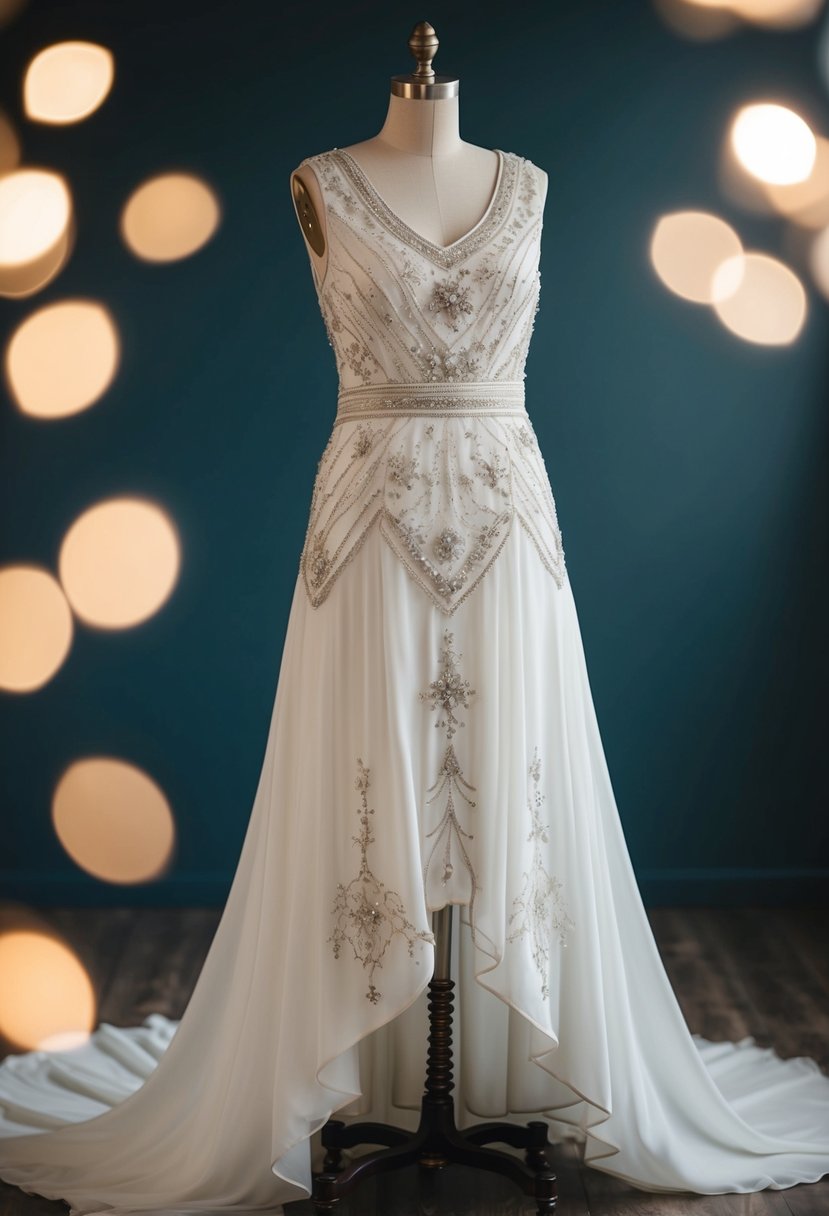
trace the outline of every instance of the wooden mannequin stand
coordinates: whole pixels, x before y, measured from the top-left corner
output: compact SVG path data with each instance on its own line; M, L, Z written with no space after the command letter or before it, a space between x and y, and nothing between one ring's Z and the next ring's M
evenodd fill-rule
M503 1174L536 1200L538 1216L551 1216L557 1203L556 1179L548 1157L548 1124L533 1120L523 1127L506 1123L483 1123L461 1130L456 1127L454 1114L452 1056L452 1016L454 981L450 977L452 904L432 914L436 941L435 970L429 985L429 1031L426 1080L418 1129L414 1133L386 1124L365 1122L348 1125L339 1120L329 1120L322 1129L322 1143L326 1151L323 1172L314 1175L312 1197L316 1214L335 1212L342 1198L372 1174L400 1169L416 1162L426 1169L439 1169L454 1163ZM341 1164L342 1151L360 1144L378 1144L386 1147L361 1156L343 1168ZM506 1152L484 1146L494 1142L524 1149L526 1165Z

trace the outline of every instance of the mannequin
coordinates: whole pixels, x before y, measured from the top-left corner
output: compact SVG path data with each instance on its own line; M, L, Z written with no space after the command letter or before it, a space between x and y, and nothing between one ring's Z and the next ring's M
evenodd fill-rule
M441 96L418 96L419 86L396 86L397 81L410 81L413 77L394 77L385 121L378 135L345 148L392 211L418 234L435 243L448 246L467 234L485 213L496 188L498 159L494 151L465 142L460 138L458 81L442 78ZM312 168L291 174L292 190L297 216L307 241L319 282L323 279L327 261L322 193Z
M335 1210L342 1198L369 1176L418 1161L423 1168L438 1169L455 1162L505 1175L536 1200L538 1216L552 1216L557 1202L556 1179L549 1160L548 1123L534 1119L523 1127L502 1123L484 1123L461 1132L455 1126L452 1035L454 982L451 973L453 907L451 902L431 914L436 963L429 987L429 1046L426 1085L417 1133L373 1122L351 1124L330 1119L321 1131L326 1154L322 1173L314 1175L313 1203L318 1214ZM434 74L431 64L439 43L434 30L426 21L414 27L408 45L418 64L414 74L393 77L387 116L378 135L343 149L361 169L371 188L402 222L423 238L446 248L468 235L489 211L499 185L501 158L497 152L461 141L459 129L458 79ZM312 167L291 173L292 198L319 285L324 281L328 258L324 200ZM342 1153L366 1143L386 1146L346 1165ZM488 1146L498 1143L523 1150L524 1161Z

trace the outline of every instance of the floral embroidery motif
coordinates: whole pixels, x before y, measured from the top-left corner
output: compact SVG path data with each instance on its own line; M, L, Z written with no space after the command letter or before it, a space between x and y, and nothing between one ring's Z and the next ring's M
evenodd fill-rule
M532 844L532 856L529 870L524 872L522 892L513 900L513 910L508 924L517 926L507 938L511 943L525 936L529 938L531 953L540 975L542 996L546 999L549 995L549 977L550 955L554 932L562 946L566 947L566 933L575 926L567 911L562 900L562 883L548 872L544 864L543 846L549 844L549 825L542 822L540 808L546 796L539 792L540 765L537 746L529 770L535 786L527 802L531 819L531 829L527 838Z
M419 694L422 701L430 701L433 710L440 708L445 716L438 718L434 725L437 730L445 726L447 740L451 740L458 728L466 725L455 716L454 710L459 706L469 708L469 697L476 695L468 680L462 678L455 664L460 656L452 650L453 634L445 629L441 658L442 666L436 679L430 683L428 690Z
M416 451L418 460L417 484L405 495L397 494L397 484L387 490L386 505L380 525L383 535L415 578L444 611L451 612L472 589L490 566L509 534L512 518L511 506L501 493L477 487L465 494L461 477L471 478L475 470L473 459L466 454L458 428L435 428L432 443L424 436L412 447L410 439L406 449Z
M356 339L343 348L343 356L351 369L365 384L370 382L372 371L375 366L379 367L377 359L362 341Z
M502 484L508 477L509 467L497 451L492 450L489 461L480 455L478 442L476 448L474 456L477 465L476 474L486 485L493 489L498 489L504 497L508 497L509 492Z
M387 948L396 936L402 936L406 941L409 955L413 958L415 943L419 940L435 942L431 932L418 931L408 918L400 896L376 878L369 865L368 850L375 840L370 821L375 808L369 808L367 796L370 771L358 757L358 775L354 783L361 796L361 805L358 811L361 827L360 833L352 838L361 851L360 873L346 885L339 883L333 905L333 913L336 919L334 932L329 938L335 958L340 958L345 943L351 945L355 958L368 973L368 988L365 997L375 1005L382 995L374 983L375 970L380 967Z
M311 582L315 586L319 586L324 580L330 570L331 562L322 534L318 533L314 536L310 552L309 565Z
M477 804L465 791L476 792L475 787L465 780L452 740L459 727L466 725L455 714L456 708L469 708L469 700L476 692L458 671L457 662L461 656L452 648L453 634L447 629L444 633L439 674L426 691L419 694L420 700L430 702L432 710L440 713L434 727L446 729L447 747L440 765L437 778L427 791L427 803L431 803L446 794L446 802L442 818L427 835L427 840L436 837L424 867L424 880L428 884L431 867L440 853L441 881L444 887L452 877L455 868L452 859L453 844L471 880L470 921L478 888L476 876L465 842L475 838L461 826L456 810L455 796L464 800L471 809Z
M373 444L373 435L369 427L361 427L358 431L354 447L354 453L355 457L361 457L366 455L370 451Z
M503 526L510 517L506 514L494 524L482 526L467 555L467 560L455 575L448 577L430 562L423 551L427 540L420 526L408 523L399 516L389 516L389 521L403 542L404 546L433 590L446 601L464 589L470 571L480 564L499 536Z
M518 198L525 208L530 209L537 196L538 191L534 175L527 175L522 183Z
M458 532L451 528L446 528L435 538L433 549L439 561L446 562L456 559L463 553L465 546L463 538Z
M463 314L470 314L474 311L472 302L469 298L471 289L469 285L461 286L459 277L434 284L432 296L428 305L429 309L443 315L444 319L449 318L451 328L456 332L459 328L457 321ZM470 273L466 270L461 270L460 274Z
M425 362L428 368L428 379L451 382L467 380L481 370L483 363L484 344L479 340L475 340L467 346L443 352L433 350L425 356Z
M472 273L472 282L479 284L484 284L493 277L495 271L491 264L488 255L480 261L475 269Z
M396 451L388 458L387 467L387 476L389 480L408 490L412 488L413 482L418 475L416 458L408 457L401 451ZM393 491L396 497L400 496L399 491Z
M420 286L424 280L424 276L418 268L413 259L408 256L404 256L402 266L399 273L402 280L413 287Z

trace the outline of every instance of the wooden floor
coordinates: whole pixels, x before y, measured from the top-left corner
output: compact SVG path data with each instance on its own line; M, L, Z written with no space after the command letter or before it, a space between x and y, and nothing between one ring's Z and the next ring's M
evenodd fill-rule
M649 914L669 974L691 1029L711 1039L737 1039L752 1033L761 1045L773 1045L782 1056L810 1055L829 1073L829 910L766 910L656 909ZM211 910L82 910L52 911L46 914L84 960L99 996L99 1019L131 1026L153 1011L180 1018L215 931L219 913ZM556 1148L559 1193L558 1216L829 1216L829 1178L815 1184L748 1195L688 1196L649 1195L579 1163L575 1144ZM367 1182L340 1211L340 1216L520 1216L535 1209L503 1179L455 1167L433 1175L414 1169ZM67 1211L65 1205L34 1198L0 1182L0 1216L56 1216ZM286 1205L286 1216L311 1216L313 1205L307 1201ZM9 1049L0 1040L0 1056Z

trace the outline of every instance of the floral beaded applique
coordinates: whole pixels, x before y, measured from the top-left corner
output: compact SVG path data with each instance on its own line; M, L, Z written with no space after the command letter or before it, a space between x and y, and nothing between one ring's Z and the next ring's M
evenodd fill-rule
M381 967L386 950L395 937L402 937L407 944L409 956L413 957L415 944L418 940L435 942L431 932L418 931L408 918L400 896L377 879L369 866L368 849L376 841L369 821L375 810L369 807L367 795L370 771L358 757L358 775L354 783L361 796L361 805L358 811L361 827L359 835L352 838L362 851L359 874L346 885L339 883L333 905L333 913L336 919L334 933L329 937L335 958L340 958L345 943L351 946L354 956L368 973L368 988L365 995L375 1005L382 995L374 983L375 971Z
M435 838L424 867L424 879L428 893L433 871L439 870L441 884L445 887L453 878L456 860L462 864L468 876L470 887L469 907L471 920L478 883L466 843L474 838L460 823L455 801L456 796L473 809L477 803L467 794L477 791L465 778L452 740L458 729L466 725L456 714L456 710L468 708L475 691L458 670L457 661L461 656L452 648L453 634L445 629L441 653L441 665L437 677L419 696L422 701L430 702L432 710L438 712L435 729L445 729L447 743L435 781L427 790L429 804L445 796L443 814L436 826L427 833L427 839Z
M436 312L444 318L453 330L457 332L459 328L458 321L464 314L471 314L474 310L473 304L470 298L471 287L467 285L462 286L459 277L434 284L431 298L428 305L430 311ZM468 270L462 268L458 275L469 274Z
M524 937L529 939L532 958L540 974L542 996L546 999L549 995L549 980L550 956L554 933L558 936L559 943L565 947L567 932L575 926L563 903L561 882L549 873L544 864L544 846L549 844L549 825L542 822L540 808L546 796L539 792L540 764L536 748L529 772L535 786L527 802L530 813L531 827L527 840L532 843L532 856L529 870L524 873L522 891L514 898L509 924L516 926L506 940L512 942Z

